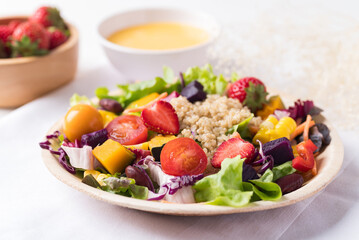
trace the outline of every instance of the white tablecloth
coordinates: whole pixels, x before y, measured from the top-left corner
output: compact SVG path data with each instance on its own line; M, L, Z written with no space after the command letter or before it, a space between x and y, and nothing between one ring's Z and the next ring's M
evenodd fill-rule
M95 200L61 183L50 174L42 162L38 144L43 138L48 129L67 111L69 98L74 92L91 96L98 85L113 87L116 83L125 82L124 78L109 65L95 40L95 24L103 17L124 8L151 5L146 1L133 1L127 3L104 1L95 4L84 1L51 1L61 9L65 17L79 27L81 39L79 70L76 79L73 83L13 111L0 119L0 155L1 159L0 204L0 239L111 239L115 238L138 239L279 239L356 239L359 233L357 225L359 221L359 160L359 149L355 146L359 141L358 135L350 130L338 129L345 146L344 164L341 173L324 191L309 199L288 207L262 212L209 217L180 217L159 215L126 209ZM274 8L286 8L287 1L254 1L249 2L241 1L202 2L180 1L155 1L154 5L166 5L198 8L211 13L224 22L239 19L238 15L255 15L256 11ZM6 3L5 8L0 8L0 15L10 15L20 13L29 13L39 5L41 1L14 1ZM335 1L310 3L302 0L301 6L317 6L352 14L355 7L344 7Z

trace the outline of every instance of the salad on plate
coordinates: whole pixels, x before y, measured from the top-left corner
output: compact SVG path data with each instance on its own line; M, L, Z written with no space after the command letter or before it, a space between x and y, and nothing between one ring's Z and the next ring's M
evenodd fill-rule
M277 201L284 195L300 188L318 173L316 158L331 141L330 131L324 123L317 122L315 118L322 110L314 105L313 101L298 100L286 108L279 95L271 95L262 81L253 77L239 77L235 72L229 80L221 75L215 75L210 65L202 67L193 67L176 76L170 68L165 67L163 77L157 77L151 80L122 85L118 85L115 92L103 87L98 88L93 99L75 94L70 98L70 107L63 120L61 129L46 137L46 141L40 143L40 147L50 151L68 172L79 177L84 184L115 194L151 201L161 201L165 203L199 203L235 207L242 207L256 201Z

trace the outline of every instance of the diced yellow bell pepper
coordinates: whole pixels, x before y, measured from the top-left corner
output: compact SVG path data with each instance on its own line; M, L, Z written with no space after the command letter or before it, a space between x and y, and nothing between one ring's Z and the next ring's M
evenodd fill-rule
M86 170L84 173L84 177L88 176L86 175L92 175L95 179L99 176L98 175L102 174L98 171L94 170Z
M271 141L272 140L280 138L285 137L289 139L290 138L290 134L293 133L297 126L295 120L290 117L284 117L280 119L280 120L275 126L274 130L275 134L271 137Z
M288 117L284 117L279 120L279 121L272 115L270 115L260 126L260 128L257 133L254 137L253 140L253 144L258 144L257 140L261 141L263 144L270 141L283 137L290 138L290 134L296 129L296 123L292 118Z
M133 150L133 149L137 149L148 150L149 148L149 142L144 142L144 143L133 145L126 145L126 148L129 148Z
M102 117L104 124L105 128L106 127L108 123L112 121L113 119L117 117L117 115L115 113L103 110L98 110Z
M127 109L134 108L135 108L146 105L148 103L149 103L157 98L160 95L156 92L155 92L153 93L152 93L135 101L128 105Z
M119 143L111 139L109 139L101 145L96 147L92 152L96 158L106 169L106 170L112 174L118 173L122 173L125 169L135 158L135 154L123 146Z
M266 120L261 123L260 128L254 137L252 142L257 145L258 144L257 140L258 140L262 143L266 143L266 142L270 141L271 137L273 133L273 130L278 121L276 117L272 115L269 115Z
M269 103L268 104L264 104L262 109L257 111L256 114L258 116L262 118L262 119L266 119L269 115L274 113L275 110L279 109L283 109L285 108L280 96L276 95L277 96L273 96L269 99Z

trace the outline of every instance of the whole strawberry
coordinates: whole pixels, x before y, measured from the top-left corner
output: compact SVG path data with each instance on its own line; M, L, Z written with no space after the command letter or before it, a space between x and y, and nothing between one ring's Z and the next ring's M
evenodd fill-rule
M1 40L4 45L9 41L10 41L10 38L12 34L12 30L8 27L10 26L4 25L0 25L0 42Z
M46 30L49 32L50 42L50 49L53 49L59 46L65 42L68 38L68 36L61 30L55 27L51 27Z
M252 112L256 112L257 110L262 108L264 103L267 103L266 96L269 94L266 92L266 88L262 81L253 77L246 77L241 79L240 79L233 83L229 88L227 93L230 98L238 99L242 103L249 108Z
M11 32L12 34L18 25L19 26L21 23L21 21L17 20L13 20L8 23L8 27L10 28Z
M58 9L52 7L44 6L39 8L35 11L35 13L28 19L31 21L36 22L42 25L46 28L52 26L56 27L60 29L66 29L66 26L63 19L62 18Z
M47 54L50 44L49 34L43 26L37 23L28 21L20 24L14 31L12 38L12 42L11 46L12 50L12 57L27 56L37 56Z

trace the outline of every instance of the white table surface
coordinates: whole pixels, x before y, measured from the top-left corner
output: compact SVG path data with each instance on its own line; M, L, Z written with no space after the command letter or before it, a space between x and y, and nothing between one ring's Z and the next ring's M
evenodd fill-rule
M294 206L262 213L212 217L176 217L145 213L113 206L93 199L64 185L52 176L42 163L38 143L52 124L63 115L68 107L68 99L75 92L92 96L97 86L114 87L116 83L124 82L126 79L112 68L100 48L95 33L98 22L103 18L120 10L137 7L152 6L165 6L184 7L203 10L214 15L223 26L245 19L249 21L257 18L263 13L269 14L274 12L280 20L281 14L314 9L329 14L337 14L351 18L355 21L359 20L357 13L359 2L351 1L175 1L136 1L47 1L47 4L57 6L67 20L78 27L80 34L80 45L79 66L75 82L17 109L0 109L0 149L2 177L0 183L0 239L62 239L66 238L87 239L119 238L132 239L204 239L236 239L357 239L359 219L359 171L358 150L355 146L359 141L359 137L352 129L338 128L345 147L344 166L341 173L326 189L316 196ZM0 16L24 14L29 14L37 7L43 4L43 1L27 1L8 1L0 9ZM270 83L275 87L283 83L274 81Z

